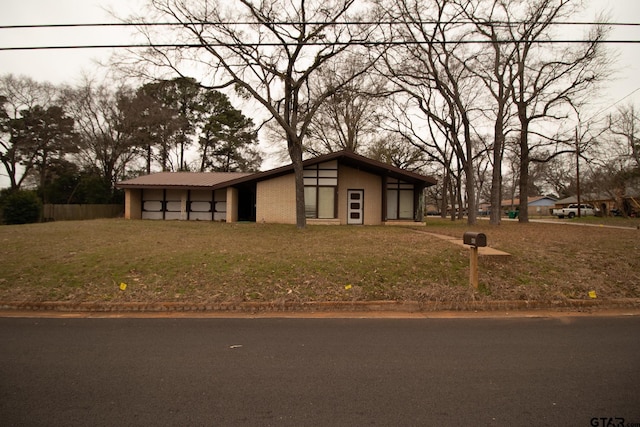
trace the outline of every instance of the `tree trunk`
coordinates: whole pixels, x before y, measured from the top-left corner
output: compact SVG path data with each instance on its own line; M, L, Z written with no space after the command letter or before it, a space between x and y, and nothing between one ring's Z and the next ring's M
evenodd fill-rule
M477 213L475 181L475 171L473 168L473 163L469 161L465 170L467 176L467 180L466 184L468 188L466 190L466 195L467 199L466 203L467 209L467 225L473 225L477 223Z
M147 174L151 174L152 153L152 148L150 144L146 146L146 170Z
M525 120L521 120L520 143L520 168L519 191L519 223L529 223L528 212L528 200L529 178L529 165L530 161L528 139L528 122Z
M202 149L203 149L200 167L200 172L205 172L206 159L207 155L207 145L205 144Z
M466 120L463 119L465 134L466 158L464 167L466 176L466 186L467 208L467 225L475 225L477 222L477 204L476 206L475 172L473 158L473 149L470 130L470 123Z
M3 158L2 163L7 173L7 177L9 178L10 184L10 189L13 190L18 190L19 188L19 184L16 178L16 171L15 164L13 164L7 161Z
M304 198L304 180L303 173L302 146L301 141L294 141L290 138L288 138L288 149L294 170L295 182L295 191L296 199L295 203L296 207L296 225L298 229L304 229L306 226L305 199Z
M502 189L502 171L499 163L494 165L492 180L491 197L490 204L491 208L490 215L490 224L495 225L500 225L501 223ZM495 152L494 154L494 160L495 158Z
M462 184L462 176L464 168L460 165L460 160L458 160L458 170L456 178L456 191L455 198L456 199L452 198L452 204L454 200L457 207L457 209L453 209L453 205L452 208L452 220L458 219L462 220L464 217L463 211L464 211Z
M459 183L460 183L459 179L456 179L456 186L452 185L453 183L450 184L450 192L451 208L450 219L453 223L456 219L458 213L455 207L458 202L459 204L459 198L458 200L457 194L459 194Z
M493 162L492 182L490 206L491 204L490 220L490 224L495 225L500 225L501 221L502 184L502 164L504 144L504 105L500 103L494 129Z
M448 163L445 167L445 171L442 182L442 200L440 208L440 214L443 219L447 217L447 212L449 196L449 193L451 185L451 173L450 168Z
M185 145L183 139L180 144L180 165L179 169L180 171L184 171L186 170L186 166L184 161L184 157Z

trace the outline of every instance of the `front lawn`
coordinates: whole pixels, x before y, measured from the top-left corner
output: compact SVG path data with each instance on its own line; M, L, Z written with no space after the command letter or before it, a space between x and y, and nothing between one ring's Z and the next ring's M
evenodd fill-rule
M483 221L472 229L487 233L489 245L512 254L509 258L480 258L480 289L475 291L468 286L468 250L411 228L391 227L311 226L302 232L288 225L232 224L204 222L96 220L0 227L0 301L144 302L177 301L204 303L251 301L280 302L397 300L404 301L460 302L507 299L553 301L571 298L587 299L589 291L596 290L599 298L640 297L640 235L639 231L547 224L506 223L496 228ZM429 219L426 226L415 229L460 237L469 228L463 223Z

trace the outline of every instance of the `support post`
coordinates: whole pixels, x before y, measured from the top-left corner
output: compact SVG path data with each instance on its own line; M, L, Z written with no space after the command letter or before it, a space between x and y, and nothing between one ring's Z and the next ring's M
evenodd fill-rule
M478 289L479 284L478 281L478 247L472 246L470 249L470 283L474 289Z

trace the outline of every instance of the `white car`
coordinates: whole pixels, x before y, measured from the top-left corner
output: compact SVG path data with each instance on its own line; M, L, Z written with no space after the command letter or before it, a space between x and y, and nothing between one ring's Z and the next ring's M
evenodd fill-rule
M572 204L567 207L560 209L554 209L552 212L553 215L557 216L562 219L566 216L571 219L578 215L578 206L580 206L580 216L592 216L597 214L598 210L589 204Z

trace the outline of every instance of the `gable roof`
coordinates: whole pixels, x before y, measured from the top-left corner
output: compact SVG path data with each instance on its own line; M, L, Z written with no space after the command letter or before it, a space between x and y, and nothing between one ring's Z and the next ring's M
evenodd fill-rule
M547 200L555 203L556 199L550 196L533 196L527 198L527 205L532 205L542 200ZM512 199L503 199L501 207L518 206L520 202L520 198L515 198L512 203Z
M206 172L164 172L147 175L117 183L118 188L162 188L185 189L191 188L214 189L227 187L255 181L261 181L292 173L294 169L292 164L262 172L252 173ZM405 170L347 151L340 151L316 157L303 161L303 167L309 166L334 160L338 160L342 164L364 171L380 175L384 175L415 184L428 186L435 185L436 181L434 178Z
M337 160L342 164L364 171L380 175L385 175L408 182L428 186L434 185L438 182L434 178L409 171L384 163L359 155L349 151L344 150L319 156L303 161L303 167L306 167L321 163ZM292 173L294 170L293 164L284 166L237 179L227 183L229 185L233 185L253 181L261 181Z
M581 204L588 203L593 203L599 201L605 201L613 199L611 196L604 194L593 194L585 193L581 195ZM578 203L577 196L572 196L556 201L556 205L574 204Z

